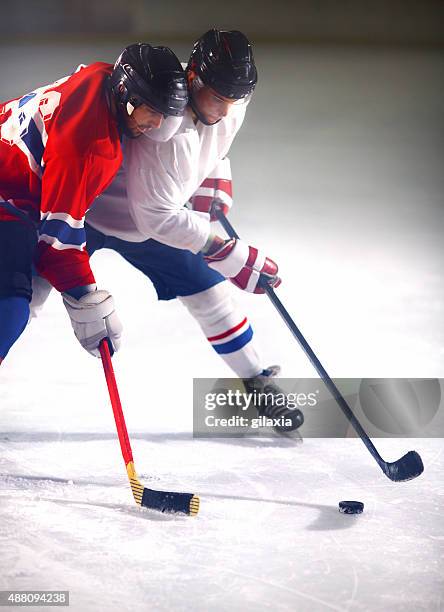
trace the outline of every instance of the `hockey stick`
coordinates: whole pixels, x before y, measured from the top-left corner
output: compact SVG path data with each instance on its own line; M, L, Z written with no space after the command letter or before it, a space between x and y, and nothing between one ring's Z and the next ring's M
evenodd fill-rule
M108 343L105 339L100 342L99 348L115 421L121 449L134 499L138 505L163 512L182 513L193 516L198 513L200 501L198 497L193 494L161 491L146 488L140 482L136 473L129 439L112 364Z
M272 303L302 348L315 369L331 393L348 420L352 425L371 454L387 477L394 481L406 481L417 477L423 472L424 468L420 455L415 451L410 451L395 462L387 462L381 456L340 392L324 368L297 326L275 293L273 289L263 278L261 284ZM220 208L216 208L216 216L230 238L240 238L229 221Z

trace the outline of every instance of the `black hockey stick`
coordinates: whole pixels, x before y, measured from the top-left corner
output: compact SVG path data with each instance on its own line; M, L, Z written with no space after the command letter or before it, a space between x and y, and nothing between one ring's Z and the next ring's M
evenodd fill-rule
M132 452L119 395L108 344L106 339L100 342L99 348L111 402L122 454L125 462L128 478L135 501L138 505L163 512L182 513L194 516L199 512L199 498L194 494L153 490L145 487L141 484L135 470Z
M388 462L383 459L338 389L324 368L297 326L275 293L272 287L262 277L261 284L272 303L302 348L315 369L331 393L348 420L352 425L371 454L387 477L396 482L410 480L420 475L424 469L422 459L416 451L410 451L395 462ZM240 238L229 221L220 208L217 208L215 212L220 223L231 238Z

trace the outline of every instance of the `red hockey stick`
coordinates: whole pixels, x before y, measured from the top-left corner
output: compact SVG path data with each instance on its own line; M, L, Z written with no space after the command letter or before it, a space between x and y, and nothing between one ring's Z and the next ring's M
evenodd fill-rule
M198 513L200 501L198 497L193 494L161 491L146 488L139 481L135 470L132 452L119 395L107 340L103 339L99 346L104 371L108 388L115 421L122 454L125 462L127 473L134 498L137 504L141 506L165 512L182 513L193 516Z

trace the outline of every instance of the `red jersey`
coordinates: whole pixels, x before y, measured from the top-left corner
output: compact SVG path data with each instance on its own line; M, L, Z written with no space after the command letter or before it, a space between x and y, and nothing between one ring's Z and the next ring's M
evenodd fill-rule
M84 215L94 199L110 184L123 160L117 123L108 107L104 85L106 77L112 73L112 64L96 63L86 67L79 67L74 74L35 90L20 98L0 104L0 222L26 218L37 225L39 239L34 262L39 273L60 291L95 282L85 248L86 238L84 227Z

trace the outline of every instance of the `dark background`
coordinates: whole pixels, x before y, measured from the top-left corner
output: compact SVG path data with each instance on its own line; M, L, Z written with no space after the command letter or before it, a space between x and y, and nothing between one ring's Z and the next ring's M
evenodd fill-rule
M307 0L242 1L228 0L221 2L169 0L159 1L129 0L16 0L12 3L2 0L2 14L0 22L0 34L3 39L31 38L45 40L69 36L92 37L98 35L104 37L125 35L187 41L213 25L223 28L241 29L257 41L316 42L359 42L401 44L443 44L444 4L438 0Z

